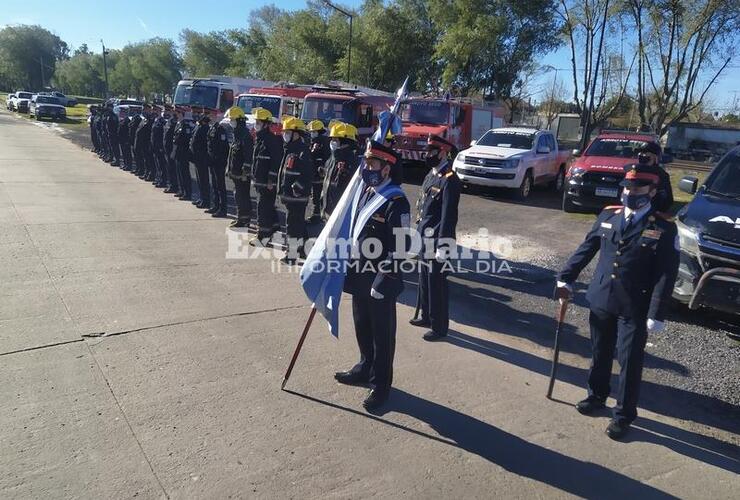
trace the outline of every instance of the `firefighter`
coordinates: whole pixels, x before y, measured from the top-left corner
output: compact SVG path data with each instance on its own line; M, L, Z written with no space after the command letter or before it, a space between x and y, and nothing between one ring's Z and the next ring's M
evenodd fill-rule
M402 276L394 258L396 251L396 233L402 228L408 228L410 210L409 203L400 187L391 182L392 169L396 166L396 157L390 149L377 142L369 141L365 154L366 162L361 173L364 189L352 217L358 226L357 247L361 250L357 255L353 254L344 284L344 291L352 295L352 308L355 331L361 359L351 370L335 373L335 379L340 383L354 385L371 384L372 388L362 405L369 411L376 410L386 402L392 385L396 332L396 301L403 288ZM361 249L373 247L372 254ZM404 253L404 249L398 249L398 253Z
M270 128L273 118L271 112L263 108L254 108L253 113L255 120L255 141L252 164L252 181L259 195L257 208L258 224L257 237L249 243L253 245L265 244L279 227L275 207L277 178L282 156L282 150L279 138L273 134Z
M322 207L321 194L322 196L324 173L324 167L330 156L331 152L329 145L329 139L326 134L326 130L322 121L318 120L313 120L308 124L307 129L310 135L311 144L310 149L314 167L312 187L312 196L313 210L312 215L308 222L313 223L317 223L321 221Z
M174 135L178 122L178 111L176 107L171 110L171 115L164 128L164 150L168 184L165 193L177 193L179 190L179 186L176 162L173 155L174 149Z
M658 212L669 212L674 202L670 176L666 169L659 165L660 158L662 153L660 145L656 143L646 142L638 149L638 163L650 166L657 166L660 179L657 188L657 192L652 204Z
M420 266L419 285L417 299L417 310L421 310L421 319L414 318L409 322L414 326L431 328L423 337L424 340L431 341L442 339L447 335L449 323L447 271L445 265L454 246L461 188L461 182L453 170L451 162L456 153L455 146L439 136L430 135L427 142L425 162L429 171L423 182L417 205L417 230L423 241Z
M210 208L210 186L208 168L209 161L207 144L210 119L204 108L197 117L197 123L193 132L190 144L190 150L192 158L196 171L196 182L198 186L199 195L199 199L192 202L196 207L204 209Z
M588 397L576 405L577 412L587 415L603 409L610 392L613 359L615 351L620 365L619 382L611 421L606 429L606 434L612 439L622 439L637 416L637 404L648 331L657 332L664 330L664 321L678 271L679 259L679 244L676 224L653 207L660 178L657 166L636 164L630 166L621 184L624 188L621 197L623 206L606 207L601 213L583 242L557 276L556 298L568 299L572 293L573 283L596 254L600 254L587 295L590 311L589 319L592 345L592 359L588 377Z
M193 130L192 112L185 112L175 128L173 139L173 151L172 155L176 162L178 185L177 197L182 200L187 201L192 200L192 180L189 163L190 159L190 151L189 146Z
M155 186L159 188L166 186L167 176L165 163L166 159L164 149L164 127L169 117L169 112L164 108L159 115L154 118L151 130L151 140L152 152L155 168L155 179L154 177Z
M240 107L236 106L229 109L226 114L233 126L233 137L230 146L227 164L228 174L234 184L234 195L236 207L236 219L229 225L236 228L248 227L251 217L251 197L250 193L251 181L250 164L253 158L254 142L247 126L245 113Z
M208 130L208 138L207 145L209 160L209 167L214 196L212 205L206 212L212 214L213 217L226 217L227 211L227 197L225 180L226 168L229 150L229 137L230 133L228 121L225 123L221 121L215 120Z
M120 151L118 139L118 118L114 112L112 103L110 102L106 105L105 124L108 139L110 154L108 160L112 166L120 166Z
M344 191L358 165L358 159L355 153L356 145L356 136L352 126L341 122L335 122L330 129L329 135L331 156L325 165L324 180L322 193L323 209L323 216L328 219Z
M129 139L128 143L132 153L132 166L130 171L136 173L139 167L139 160L136 153L135 146L135 141L136 133L141 122L143 118L143 108L131 118L129 125Z
M297 118L289 117L282 123L282 133L284 145L284 152L279 172L278 183L278 193L287 212L285 229L287 252L283 262L294 264L297 256L304 257L303 244L307 235L305 220L305 213L311 192L314 167L312 156L309 147L304 141L302 135L306 128L304 122Z
M137 166L136 175L143 179L148 180L151 167L151 162L150 158L151 150L151 129L152 125L151 114L151 106L145 104L142 113L142 118L139 123L135 136L134 147Z
M88 124L90 129L90 133L91 141L93 145L93 152L97 154L100 150L100 145L98 139L97 132L95 128L95 121L97 113L97 106L93 105L88 105L89 116L88 117Z
M121 151L121 160L122 158L121 169L129 171L132 167L132 161L131 146L129 141L130 133L129 129L131 121L128 116L128 112L126 108L120 107L119 110L119 115L120 121L118 131L119 146Z

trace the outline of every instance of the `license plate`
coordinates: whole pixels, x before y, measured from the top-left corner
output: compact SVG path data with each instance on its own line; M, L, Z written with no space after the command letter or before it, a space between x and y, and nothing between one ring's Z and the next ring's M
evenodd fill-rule
M618 189L614 188L601 188L597 187L595 190L595 195L601 197L605 197L616 198L618 193Z
M486 173L487 171L486 169L482 168L474 167L473 170L476 173Z

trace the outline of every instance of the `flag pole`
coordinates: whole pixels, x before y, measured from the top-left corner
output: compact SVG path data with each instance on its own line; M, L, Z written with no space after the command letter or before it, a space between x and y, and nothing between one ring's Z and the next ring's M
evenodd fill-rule
M284 390L301 350L317 310L315 306L316 305L312 305L311 311L302 333L295 350L282 382L281 390Z

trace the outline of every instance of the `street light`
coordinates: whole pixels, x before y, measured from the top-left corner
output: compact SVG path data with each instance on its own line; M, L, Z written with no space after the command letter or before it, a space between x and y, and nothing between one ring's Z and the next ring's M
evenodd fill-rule
M104 67L105 85L105 97L108 98L109 96L109 85L108 80L107 61L106 56L110 52L106 50L103 40L101 38L102 51Z
M326 5L341 13L349 18L349 39L348 58L347 79L347 83L351 83L351 60L352 48L353 18L352 14L338 7L333 4L328 0L323 0Z

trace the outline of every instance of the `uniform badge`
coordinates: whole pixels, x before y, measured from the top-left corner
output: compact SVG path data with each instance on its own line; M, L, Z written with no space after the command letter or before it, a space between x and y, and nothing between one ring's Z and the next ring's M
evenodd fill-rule
M612 224L611 223L603 222L601 224L602 229L603 228L610 229L612 228Z
M295 161L295 155L292 155L292 154L288 156L286 163L286 168L291 169L294 167Z
M641 236L645 238L658 240L661 236L663 231L659 230L646 229L642 232Z

